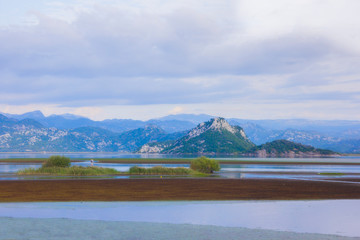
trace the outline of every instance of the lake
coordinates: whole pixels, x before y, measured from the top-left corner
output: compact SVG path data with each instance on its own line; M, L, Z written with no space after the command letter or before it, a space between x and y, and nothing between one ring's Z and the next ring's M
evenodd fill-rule
M360 229L357 225L360 221L360 200L323 200L319 201L202 201L124 202L70 202L0 203L0 239L99 239L105 236L107 240L116 239L254 239L259 240L264 239L360 239ZM214 177L231 178L290 178L303 179L309 181L326 181L329 176L318 173L341 173L345 175L333 175L331 178L360 178L360 166L354 165L328 165L329 162L351 162L360 163L360 157L343 157L328 159L280 159L280 161L296 161L301 163L292 165L280 164L223 164L221 170ZM41 165L34 163L18 164L0 163L0 179L24 179L15 175L17 170L29 167L37 168ZM117 158L121 156L125 158L138 157L140 155L98 154L63 154L72 158L85 158L82 162L72 163L76 165L89 166L91 158ZM100 163L94 162L97 166L114 168L121 171L126 171L135 164ZM47 157L51 155L23 154L0 154L0 158L41 157ZM144 168L156 165L162 165L168 167L188 167L188 164L143 164ZM304 161L323 162L323 165L310 165L300 164ZM270 162L278 159L245 159L248 160ZM166 156L142 155L142 158L158 158Z
M206 226L213 226L213 232L218 227L227 227L283 231L298 233L326 234L353 237L360 237L360 229L357 225L360 221L360 200L324 200L320 201L192 201L158 202L68 202L38 203L0 203L0 234L2 227L15 219L22 220L24 225L33 223L35 219L45 219L50 222L58 219L81 220L78 224L87 226L92 221L101 221L101 226L105 227L109 224L128 222L131 229L131 223L138 227L137 223L156 223L181 225L186 224ZM11 236L11 229L2 229L4 236ZM227 239L226 235L222 238ZM138 239L142 239L140 235Z
M347 178L360 178L360 165L339 165L319 164L315 165L303 164L268 164L265 163L261 164L221 164L221 170L211 177L232 178L276 178L322 180L329 178L329 176L336 179ZM58 177L44 176L39 177L33 176L17 176L15 172L27 168L39 168L41 164L28 162L30 163L0 163L0 180L21 179L33 179L56 178ZM156 166L173 167L189 167L189 164L151 164L145 163L141 164L117 163L97 163L95 158L94 166L109 168L113 168L119 171L128 171L133 166L139 166L147 168ZM90 159L78 162L73 162L72 165L83 166L91 166ZM113 178L128 178L129 176L107 176ZM333 161L342 161L342 157L335 159L330 159ZM287 161L299 161L299 159L287 159ZM352 158L353 162L359 160L358 158ZM312 161L318 161L318 159L314 159ZM78 179L82 177L74 177ZM324 159L319 159L320 160L324 161ZM332 173L334 175L328 175ZM131 176L133 178L137 176Z
M167 154L146 154L124 153L104 153L98 152L90 153L92 152L82 153L50 153L46 152L38 153L25 152L17 153L12 153L0 152L0 159L13 158L47 158L53 155L60 155L68 157L72 159L110 158L177 158L194 158L199 157L196 155L192 156L186 155L186 156ZM291 161L300 162L311 162L338 163L360 163L360 156L345 156L343 157L321 158L291 158ZM281 162L285 162L289 160L289 158L258 158L254 157L252 158L246 157L212 156L208 156L220 160L250 160L256 162L274 162L272 161Z

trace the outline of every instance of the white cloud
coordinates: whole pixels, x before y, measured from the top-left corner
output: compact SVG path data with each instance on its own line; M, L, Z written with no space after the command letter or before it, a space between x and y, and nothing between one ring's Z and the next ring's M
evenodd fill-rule
M360 19L357 12L360 2L356 0L323 0L229 1L212 0L204 1L163 1L159 0L139 1L113 1L80 0L76 1L51 1L44 5L38 4L22 6L22 12L30 12L37 20L31 25L8 25L0 31L0 102L26 109L40 105L49 112L55 109L81 113L92 117L109 115L115 109L157 109L144 115L165 114L169 112L184 112L209 113L215 115L239 114L256 117L296 117L305 115L316 117L331 117L335 115L333 107L345 104L354 108L343 110L341 116L351 118L358 115L356 111L360 106L357 96L360 92L359 80L360 48ZM297 111L292 111L296 106L300 106ZM15 7L9 3L8 8ZM7 11L6 7L0 11Z
M174 107L171 111L170 109L169 114L179 114L184 112L184 108L180 106L178 106Z

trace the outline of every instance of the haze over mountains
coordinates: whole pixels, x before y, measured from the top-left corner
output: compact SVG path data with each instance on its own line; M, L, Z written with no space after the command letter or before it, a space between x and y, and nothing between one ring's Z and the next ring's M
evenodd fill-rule
M161 118L144 121L128 119L112 119L101 121L96 121L83 117L70 114L45 116L39 111L35 111L19 115L3 113L0 117L0 151L120 151L135 151L145 144L153 142L161 142L179 139L187 134L189 130L195 128L199 123L207 121L214 117L209 115L197 115L187 114L171 115ZM318 121L297 119L293 120L260 120L226 119L232 125L240 126L246 134L249 140L258 145L275 140L283 139L313 146L319 148L323 148L346 153L360 153L360 121Z

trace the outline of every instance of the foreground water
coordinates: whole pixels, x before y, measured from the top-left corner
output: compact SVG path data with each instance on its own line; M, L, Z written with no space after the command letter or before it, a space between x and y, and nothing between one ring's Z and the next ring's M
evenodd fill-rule
M65 203L61 202L47 203L0 203L0 233L7 234L12 233L12 228L4 229L5 224L16 223L16 219L21 220L24 225L34 223L35 219L63 219L82 220L78 223L87 226L94 220L101 221L103 226L112 222L126 222L134 224L141 222L171 224L185 224L211 226L283 231L301 233L325 234L354 237L360 237L360 229L358 225L360 221L360 200L324 200L320 201L204 201L158 202L73 202ZM56 225L60 230L62 225ZM229 239L225 235L223 239Z
M239 228L202 225L176 224L137 222L115 222L96 220L49 219L35 219L13 218L0 218L0 239L7 240L27 239L42 240L77 240L81 239L94 240L102 239L111 240L184 240L240 240L276 240L280 239L303 240L358 240L358 237L348 237L336 235L330 235L279 231L258 229Z
M44 203L0 203L0 239L155 239L260 239L307 239L311 240L334 239L360 239L360 229L358 225L360 221L360 200L323 200L321 201L218 201L156 202L66 202ZM246 164L222 165L222 171L216 176L226 178L279 178L324 179L329 177L318 173L342 173L331 178L353 177L358 178L360 174L360 166L336 165L285 165L263 164L252 165ZM40 164L31 163L23 164L16 164L0 163L0 179L20 179L14 174L20 169L29 167L38 168ZM328 163L335 162L351 162L360 163L360 158L356 157L329 159L249 159L253 161L312 161ZM84 154L66 155L72 158L112 158L121 157L117 154ZM94 163L99 166L116 168L121 171L125 171L134 164L126 164ZM13 158L24 157L24 154L0 154L0 158ZM46 155L42 154L38 155L29 154L25 157L47 157L52 154ZM90 165L89 160L74 164L86 166ZM121 156L127 158L139 156L131 154ZM188 167L188 165L164 165L169 167L181 166ZM142 157L155 158L167 156L156 156L141 156ZM145 167L154 166L146 163ZM227 160L237 160L233 158Z

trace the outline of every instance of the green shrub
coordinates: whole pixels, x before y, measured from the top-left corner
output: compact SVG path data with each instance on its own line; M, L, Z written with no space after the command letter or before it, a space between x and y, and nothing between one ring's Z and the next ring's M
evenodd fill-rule
M322 172L317 174L321 175L346 175L344 173L332 172Z
M73 167L42 167L38 169L30 168L24 169L17 172L18 175L47 175L68 176L86 176L105 175L109 175L118 174L120 173L116 170L111 168L91 167L75 166L71 166Z
M50 156L42 165L43 168L52 167L70 167L71 163L70 158L69 158L62 156Z
M204 157L203 155L202 157L192 160L191 163L190 168L196 171L203 173L213 173L214 171L218 171L220 170L220 166L218 162L218 161Z

